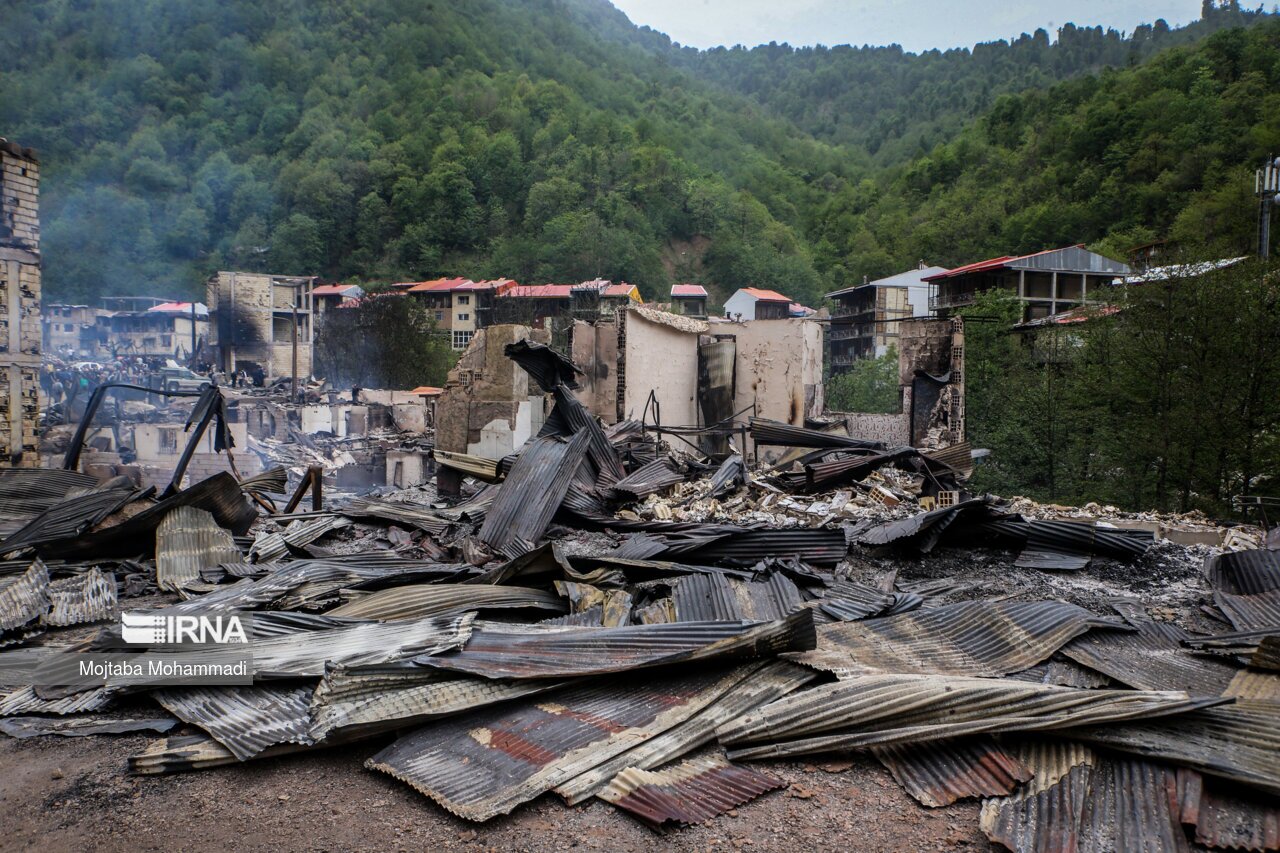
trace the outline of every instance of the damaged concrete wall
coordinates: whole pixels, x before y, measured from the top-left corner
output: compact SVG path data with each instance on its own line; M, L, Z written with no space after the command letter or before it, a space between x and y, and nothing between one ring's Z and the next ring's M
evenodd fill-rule
M834 413L844 418L849 435L859 438L881 441L892 446L943 447L964 441L964 381L963 362L964 340L963 319L919 319L903 321L900 325L899 342L899 381L901 412L892 414L864 413Z
M820 416L824 403L822 373L824 338L821 324L805 318L734 323L718 322L711 327L717 335L732 334L736 339L736 367L737 385L733 409L737 412L754 406L754 415L803 427L806 418ZM768 457L762 447L762 458Z
M642 419L651 392L659 403L662 424L668 426L687 426L700 424L697 401L699 335L707 333L708 323L636 305L626 312L622 346L625 364L621 412L624 419ZM648 422L654 420L651 411Z
M42 331L40 313L41 281L40 236L38 211L39 167L35 152L0 138L0 461L13 465L32 466L39 464L37 428Z
M603 321L590 323L578 320L573 323L570 357L574 364L585 373L579 377L580 388L575 393L577 397L590 412L599 416L607 424L616 423L618 406L618 348L619 328L617 322Z
M295 315L292 306L296 298L300 304L296 312L297 330L297 376L304 378L311 374L313 333L310 289L313 279L256 273L221 271L207 282L206 302L210 310L210 341L216 352L219 366L228 373L253 364L261 368L269 378L290 376L292 368L292 338Z
M549 332L518 325L497 325L478 331L452 371L436 405L436 446L442 450L499 459L519 448L541 428L545 415L544 397L525 371L504 355L505 346L526 338L541 343L549 343Z

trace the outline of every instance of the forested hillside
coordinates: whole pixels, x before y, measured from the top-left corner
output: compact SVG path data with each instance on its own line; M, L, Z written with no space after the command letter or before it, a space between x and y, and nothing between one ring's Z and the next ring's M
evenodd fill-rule
M196 0L31 0L7 10L0 31L0 134L41 149L45 163L42 205L47 293L55 299L88 299L104 293L195 294L208 271L230 267L381 281L451 274L551 282L600 277L633 281L652 299L674 280L702 280L719 296L746 284L777 288L812 304L825 290L926 259L941 263L1083 240L1117 248L1141 237L1207 228L1230 244L1252 227L1248 211L1236 211L1257 158L1277 145L1278 26L1228 5L1184 31L1145 26L1130 36L1068 27L1055 45L1039 33L1014 43L916 56L893 49L690 51L631 23L603 0L351 0L203 3ZM1144 65L1034 88L1099 67L1131 64L1154 54Z

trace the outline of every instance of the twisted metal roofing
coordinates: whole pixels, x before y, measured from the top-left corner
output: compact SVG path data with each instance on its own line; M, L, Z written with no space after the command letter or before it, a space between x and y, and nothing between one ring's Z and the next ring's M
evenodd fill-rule
M656 772L632 767L622 771L598 794L601 798L656 826L666 823L694 824L722 814L769 791L784 787L786 783L776 777L751 768L732 764L720 756L710 756L683 762L677 766Z
M872 748L873 753L907 792L924 806L941 807L962 799L1008 795L1034 775L1027 767L988 737L980 736L918 745L894 745Z
M309 686L291 688L252 686L231 687L208 687L170 688L154 691L152 695L164 708L182 720L203 729L224 746L240 761L247 760L271 746L282 743L312 744L309 734L309 705L313 688Z
M50 603L49 611L41 616L42 624L54 626L65 626L100 621L112 618L117 614L117 589L114 575L104 573L95 566L81 574L51 582L47 590Z
M328 611L328 616L383 620L453 615L469 611L496 609L535 609L561 613L566 609L563 600L553 593L530 588L476 584L419 584L393 587L356 598L348 603Z
M156 568L157 586L162 590L179 592L187 582L198 579L203 569L225 563L234 563L243 559L243 555L235 545L231 533L218 526L211 513L191 506L179 506L170 511L160 523L156 531Z

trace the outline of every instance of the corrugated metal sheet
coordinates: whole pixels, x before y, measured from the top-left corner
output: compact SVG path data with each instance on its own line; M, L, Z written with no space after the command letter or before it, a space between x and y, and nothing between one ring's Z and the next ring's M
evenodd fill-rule
M581 621L568 620L559 622L561 624L597 625L601 627L618 627L631 624L632 595L624 589L601 589L589 584L568 581L556 580L555 585L558 594L569 599L571 615L591 614L588 619Z
M555 791L571 805L575 805L598 793L616 775L629 767L649 769L668 763L710 742L719 726L752 709L776 700L816 678L814 673L781 661L739 667L743 677L712 702L687 720L557 787Z
M62 500L41 513L0 543L0 553L8 554L26 548L35 548L78 536L90 529L132 500L145 494L128 488L116 488L108 490L96 491Z
M480 538L495 548L502 548L512 544L518 539L537 544L562 501L586 451L589 435L581 431L567 442L551 437L534 439L527 444L499 492L479 532Z
M255 678L320 676L328 663L350 666L379 664L419 655L430 655L462 646L470 635L474 613L461 616L387 622L363 623L327 630L307 631L256 641L252 644L252 661Z
M528 340L521 340L505 346L504 354L529 374L543 391L550 393L562 383L573 389L578 387L576 376L582 373L568 357L546 345Z
M359 597L348 603L327 612L329 616L383 620L392 619L417 618L491 609L528 609L561 612L565 610L563 601L553 593L530 588L471 584L427 584L394 587Z
M1032 743L1017 751L1018 758L1036 774L1032 781L1011 796L984 802L979 824L990 839L1017 853L1039 853L1043 851L1074 851L1078 853L1113 853L1120 850L1147 853L1180 853L1191 849L1180 823L1176 773L1170 768L1147 762L1103 757L1076 743Z
M22 575L6 578L0 582L0 640L13 635L17 630L34 621L49 610L49 578L47 568L37 559Z
M924 806L941 807L962 799L1008 795L1033 776L1029 769L987 736L915 745L898 745L873 748L873 753L907 792Z
M230 532L218 526L211 513L194 507L180 506L169 512L156 530L156 568L157 586L163 590L179 592L186 582L198 579L202 570L209 567L241 560L243 556L234 543Z
M1226 662L1191 653L1182 644L1191 635L1171 623L1138 622L1131 631L1092 631L1069 642L1060 650L1063 655L1131 687L1142 689L1170 689L1185 690L1193 695L1214 696L1221 695L1240 669Z
M717 755L684 761L677 766L657 771L629 768L619 773L598 796L656 826L668 823L691 824L709 819L750 801L769 791L784 787L786 783L775 777L751 768L732 764Z
M878 442L862 440L843 435L804 428L762 418L751 418L749 423L751 436L755 444L764 445L816 448L860 448L876 450L883 450L885 445Z
M223 745L241 762L272 746L282 743L309 744L313 742L307 731L310 727L309 708L313 686L295 688L250 686L171 688L153 691L152 696L167 710L183 721L202 728Z
M621 752L682 722L724 693L724 683L740 679L738 671L700 672L641 683L631 675L558 691L535 701L495 708L430 725L400 739L370 759L365 766L387 773L410 785L457 816L482 822L512 809L606 761Z
M66 499L71 493L95 489L100 481L94 476L76 471L46 468L9 468L0 469L0 516L7 517L33 515L44 511Z
M674 586L672 596L677 621L770 621L784 618L802 606L803 600L798 588L783 574L775 572L762 582L746 582L715 574L692 574L680 579Z
M168 732L178 721L169 718L119 717L83 717L56 719L44 717L10 717L0 719L0 733L19 739L53 735L72 737L139 732L143 731Z
M1195 699L1177 691L1086 690L997 679L903 675L867 676L819 686L763 707L721 727L717 733L722 743L731 744L730 758L769 758L900 743L913 743L995 732L1053 730L1078 725L1138 719L1182 713L1222 701L1217 699Z
M1207 709L1175 717L1111 726L1100 726L1068 730L1064 735L1152 759L1171 762L1203 773L1248 785L1273 794L1280 794L1280 720L1280 706L1264 703L1238 703L1232 706Z
M1027 669L1043 661L1069 641L1095 626L1117 626L1079 607L1059 601L1019 602L970 601L882 618L820 626L818 649L796 657L799 662L846 677L870 673L938 673L958 675L999 676Z
M0 716L35 713L61 715L97 711L106 707L112 702L117 691L105 687L95 688L56 699L41 699L32 687L22 687L0 697Z
M369 498L359 497L350 499L339 511L346 517L358 519L374 518L409 525L437 535L443 533L448 529L450 522L431 508L402 502L383 501Z
M205 735L186 735L156 740L141 753L128 758L129 772L138 775L156 775L201 770L241 763L226 747ZM281 744L269 748L253 757L258 758L277 756L309 749L310 747L298 744Z
M731 565L750 566L769 558L795 558L810 564L830 566L842 560L849 551L843 530L810 529L799 528L795 529L749 529L725 536L689 552L684 556L691 562L712 563L723 562Z
M439 718L563 687L564 681L535 681L505 682L414 668L382 668L348 670L330 667L316 689L310 704L311 725L308 734L318 742L336 732L365 735L417 725Z
M1182 824L1195 827L1195 839L1199 844L1219 849L1240 849L1254 851L1280 851L1280 804L1273 799L1237 788L1231 788L1213 780L1206 780L1197 772L1186 770L1178 770Z
M1280 551L1254 550L1224 553L1210 560L1206 569L1211 586L1215 589L1214 600L1236 629L1242 631L1274 627L1280 630Z
M638 499L661 491L685 480L685 476L673 468L671 462L664 457L642 466L609 487L609 494L618 499Z
M879 615L891 615L910 611L919 608L923 603L923 597L912 593L885 592L865 584L843 579L831 581L823 592L820 607L823 612L835 619L842 621L853 621Z
M102 573L96 566L85 572L50 583L48 590L50 604L49 611L41 616L43 624L54 626L66 626L94 622L114 618L117 613L117 590L114 575Z
M1083 558L1086 565L1089 557L1098 556L1131 561L1142 555L1153 542L1153 534L1148 531L1106 528L1091 522L1034 519L1028 522L1026 550L1050 562L1049 555ZM1035 566L1045 568L1083 568L1083 565L1067 565ZM1030 559L1026 562L1020 557L1017 565L1029 565Z
M1115 686L1115 682L1107 676L1067 659L1052 659L1027 669L1006 676L1014 680L1081 688L1103 688Z
M331 515L309 520L300 519L290 523L284 531L269 534L255 541L248 556L255 562L269 562L280 558L290 553L290 548L303 548L333 531L348 526L351 522L342 516Z
M1260 670L1250 668L1239 671L1224 690L1223 695L1249 702L1266 702L1280 704L1280 672Z
M769 656L813 647L815 638L811 611L802 609L783 620L765 623L689 622L529 633L490 623L475 631L463 650L416 659L422 665L494 678L558 678L594 675L704 660L731 660Z

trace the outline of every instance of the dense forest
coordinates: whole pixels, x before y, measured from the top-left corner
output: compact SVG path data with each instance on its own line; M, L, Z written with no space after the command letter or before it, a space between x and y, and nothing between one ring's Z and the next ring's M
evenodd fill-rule
M1251 235L1250 176L1260 157L1280 146L1280 23L1270 16L1207 0L1203 20L1179 30L1154 21L1127 34L1075 26L960 50L913 55L896 48L762 48L694 52L632 23L604 0L352 0L200 3L195 0L31 0L6 11L0 34L0 133L43 151L42 211L47 292L52 299L87 300L105 293L196 294L209 271L230 267L368 281L419 279L446 274L552 282L599 277L636 282L650 299L676 280L701 280L719 297L747 284L776 288L813 305L829 289L927 260L945 264L1078 241L1114 252L1153 236L1207 235L1232 252Z

